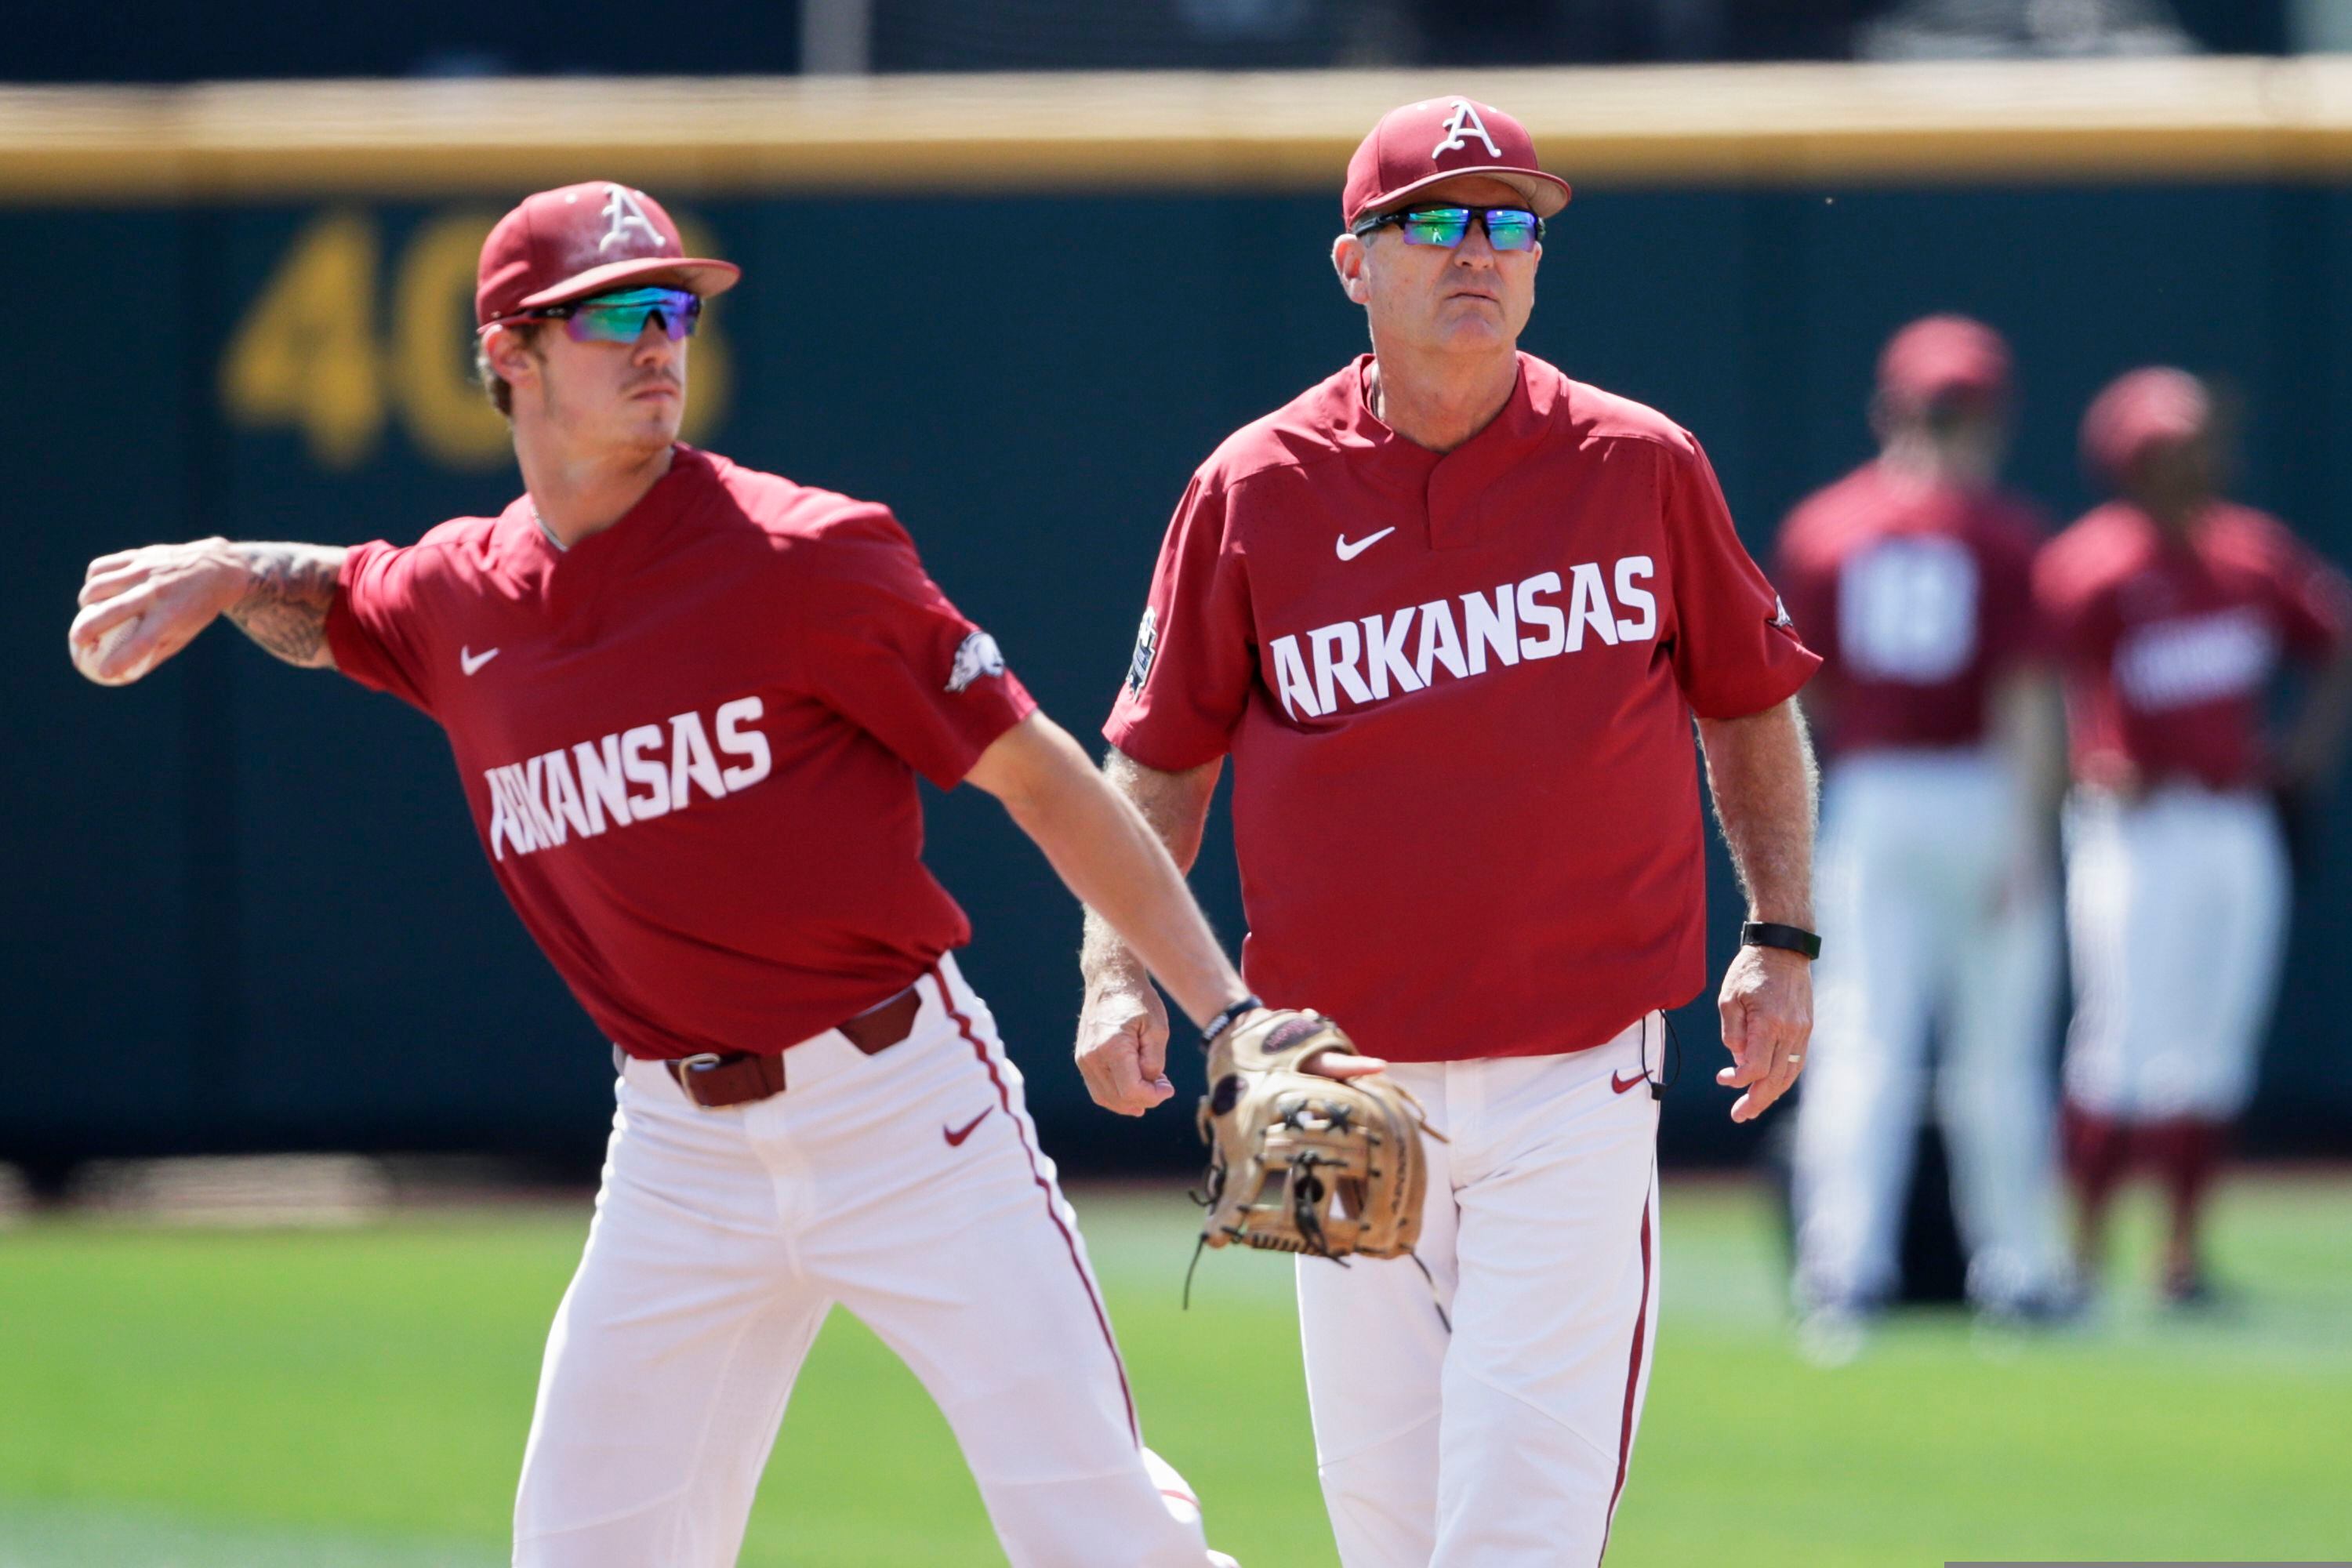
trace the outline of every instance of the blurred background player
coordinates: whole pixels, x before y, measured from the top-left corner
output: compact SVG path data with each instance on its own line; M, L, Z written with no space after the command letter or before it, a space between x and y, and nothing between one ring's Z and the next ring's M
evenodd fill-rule
M1935 1035L1941 1048L1934 1077L1973 1303L1985 1311L2032 1318L2060 1309L2070 1298L2057 1208L2049 1045L2058 965L2053 830L2061 775L2055 693L2034 628L2030 569L2042 533L2032 507L1995 487L2009 436L2012 357L2000 334L1969 318L1938 314L1904 327L1884 349L1871 416L1881 454L1794 510L1778 542L1778 579L1796 624L1826 663L1802 697L1827 757L1819 868L1822 922L1832 939L1821 966L1815 1062L1799 1109L1794 1175L1799 1305L1818 1330L1853 1322L1897 1291L1899 1238Z
M2079 1198L2078 1261L2086 1284L2097 1281L2109 1199L2135 1159L2158 1172L2170 1208L2159 1288L2166 1300L2192 1304L2210 1296L2198 1235L2200 1213L2230 1129L2249 1099L2284 949L2290 887L2288 858L2271 789L2315 793L2335 770L2352 699L2352 649L2345 637L2352 589L2276 520L2221 498L2222 458L2210 391L2181 370L2149 367L2118 377L2089 406L2080 437L2086 470L2118 493L2052 541L2036 565L2036 595L2060 640L2066 679L2074 791L2067 815L2068 918L2077 1003L2064 1058L2068 1156ZM2281 653L2320 669L2299 712L2274 751L2264 747L2264 708Z

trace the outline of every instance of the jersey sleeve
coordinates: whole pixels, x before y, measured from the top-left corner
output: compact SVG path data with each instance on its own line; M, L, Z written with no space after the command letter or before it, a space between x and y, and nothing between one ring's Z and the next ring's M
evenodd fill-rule
M1803 643L1780 596L1740 543L1714 470L1694 438L1685 448L1659 447L1661 501L1671 561L1673 660L1678 684L1695 713L1706 718L1735 718L1759 712L1793 696L1822 661Z
M994 638L962 615L925 572L909 536L887 509L860 506L824 524L794 555L804 555L801 595L793 613L802 676L809 690L944 790L959 783L990 744L1036 709L1034 700L1006 666Z
M2271 530L2269 571L2284 644L2296 658L2311 663L2326 662L2342 647L2352 622L2352 587L2343 574L2292 534L2283 523Z
M2105 574L2096 570L2095 556L2086 560L2088 542L2072 531L2041 547L2032 565L2032 595L2038 626L2053 658L2079 679L2105 667L2114 652L2120 632L2112 596L2099 586Z
M1165 536L1130 666L1103 732L1112 744L1148 767L1173 773L1223 757L1247 707L1257 668L1244 559L1228 536L1226 497L1197 474L1176 510Z
M1986 669L1993 674L2053 662L2057 655L2055 632L2037 602L2033 583L2034 556L2043 531L2031 516L2022 512L1999 520L1986 530L1979 549L1983 584L1979 611Z
M422 644L431 552L419 546L397 547L376 540L350 548L339 574L337 593L326 615L325 632L337 668L366 688L391 693L430 715L435 710Z
M1775 544L1769 578L1802 641L1826 662L1834 662L1837 656L1837 574L1834 561L1817 538L1819 531L1811 508L1801 506L1785 521Z

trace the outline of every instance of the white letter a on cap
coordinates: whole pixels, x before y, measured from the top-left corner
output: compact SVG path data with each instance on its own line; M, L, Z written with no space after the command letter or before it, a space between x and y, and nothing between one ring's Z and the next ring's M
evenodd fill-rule
M1468 100L1455 100L1453 112L1442 127L1447 135L1433 150L1432 158L1446 152L1466 148L1468 136L1473 134L1484 143L1490 156L1497 159L1501 157L1500 150L1491 138L1475 106Z
M599 253L621 244L625 249L627 232L632 228L642 230L646 240L656 251L666 248L667 242L633 193L616 184L608 185L608 198L603 213L608 222L608 228L598 243Z

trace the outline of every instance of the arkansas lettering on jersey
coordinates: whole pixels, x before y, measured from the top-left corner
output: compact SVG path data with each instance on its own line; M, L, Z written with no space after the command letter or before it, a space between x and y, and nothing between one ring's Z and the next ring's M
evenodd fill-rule
M2345 637L2351 595L2342 576L2303 546L2282 523L2251 509L2217 501L2183 539L2168 535L2147 512L2118 500L2088 514L2047 545L2035 565L2036 595L2061 640L2075 775L2095 786L2182 778L2223 790L2261 782L2263 702L2282 652L2315 664L2331 657Z
M2126 705L2147 713L2251 695L2274 673L2280 637L2267 616L2256 607L2243 606L2158 621L2129 629L2119 637L2113 661L2114 677Z
M619 523L560 551L520 500L499 517L445 523L411 548L362 544L348 555L327 629L339 668L417 705L445 729L496 877L531 933L605 1035L643 1058L782 1048L885 1000L970 937L963 913L923 868L917 773L947 788L1034 705L987 635L959 613L923 572L910 541L888 511L678 447L669 471Z
M1815 665L1733 530L1713 474L1693 437L1654 411L1570 380L1524 354L1514 396L1486 431L1443 456L1399 437L1370 414L1362 391L1368 356L1228 439L1195 475L1168 531L1137 646L1105 735L1145 766L1180 772L1233 754L1234 830L1249 922L1244 963L1254 990L1278 1005L1313 1005L1341 1018L1368 1051L1402 1060L1559 1052L1601 1044L1651 1008L1684 1002L1704 984L1702 836L1690 715L1744 716L1785 700Z
M562 846L571 836L584 838L689 807L698 790L711 800L751 787L770 776L772 758L765 735L744 725L756 723L765 710L761 697L749 696L719 705L709 726L693 710L673 716L667 723L638 726L488 770L484 777L493 806L485 836L494 858L503 859L508 847L523 855ZM739 760L723 767L720 757Z
M1881 748L1944 748L1975 744L1984 738L1992 684L2011 668L2048 657L2047 640L2033 609L2030 574L2043 529L2030 506L2005 494L1927 483L1874 460L1808 499L1790 513L1778 540L1773 577L1825 666L1816 682L1824 719L1823 749L1834 755Z
M1600 563L1578 563L1570 568L1572 589L1565 605L1556 602L1564 592L1560 573L1549 570L1495 589L1461 595L1459 630L1453 603L1443 599L1316 628L1300 635L1278 636L1269 647L1272 669L1267 679L1290 715L1318 716L1426 688L1441 678L1460 679L1483 675L1489 669L1580 652L1589 633L1599 646L1650 638L1657 629L1655 595L1642 584L1656 574L1651 557L1637 554L1612 563L1617 596L1612 600Z

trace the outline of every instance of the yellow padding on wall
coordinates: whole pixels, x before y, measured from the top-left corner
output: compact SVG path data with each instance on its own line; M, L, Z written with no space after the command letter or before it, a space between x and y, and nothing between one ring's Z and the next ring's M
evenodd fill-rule
M1448 72L1172 73L722 79L462 79L0 89L0 200L20 205L510 192L602 175L701 195L858 190L1338 189L1348 152L1383 110L1413 98L1467 90L1527 120L1549 166L1580 184L1804 186L1973 182L2333 179L2352 175L2352 58L1742 66Z

